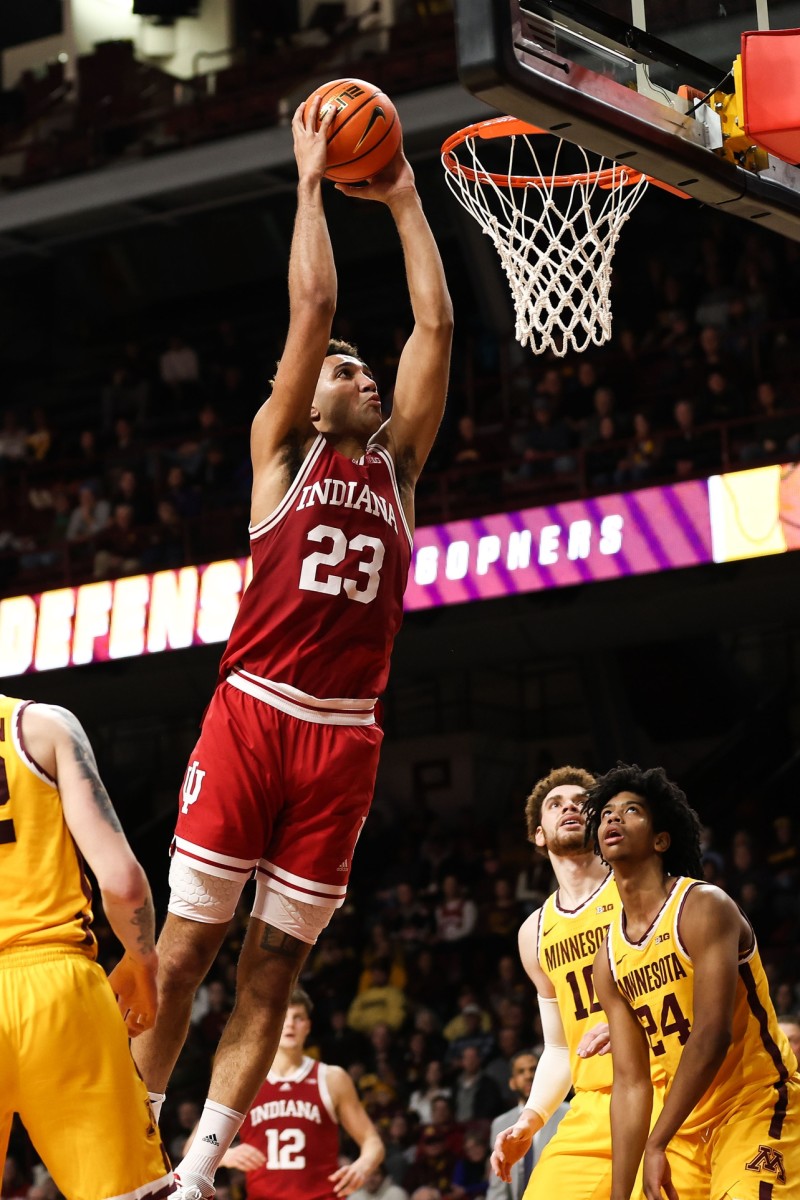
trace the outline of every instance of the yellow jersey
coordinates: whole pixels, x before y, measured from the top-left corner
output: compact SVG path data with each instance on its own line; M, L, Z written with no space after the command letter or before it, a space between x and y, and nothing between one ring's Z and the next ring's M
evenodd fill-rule
M691 1032L694 1013L693 964L680 938L680 917L687 894L699 883L694 879L679 877L653 923L640 941L634 943L626 937L621 909L615 913L607 943L610 969L621 994L628 1000L649 1038L652 1067L661 1066L668 1087L674 1078L684 1046ZM751 948L740 954L731 1043L716 1077L681 1128L688 1133L701 1131L723 1123L728 1112L762 1100L772 1088L778 1105L787 1080L797 1071L797 1061L779 1025L769 995L768 983L753 934Z
M554 987L568 1046L573 1085L577 1091L610 1090L612 1082L612 1063L610 1054L584 1059L577 1055L577 1047L585 1033L606 1018L595 996L592 975L593 961L613 917L621 911L621 903L613 875L609 874L578 909L568 910L560 907L558 890L547 898L540 911L537 929L537 960Z
M55 781L27 754L20 719L29 702L0 695L0 952L9 948L63 946L83 949L92 958L96 957L96 940L92 932L91 888L80 856L64 818L60 796Z

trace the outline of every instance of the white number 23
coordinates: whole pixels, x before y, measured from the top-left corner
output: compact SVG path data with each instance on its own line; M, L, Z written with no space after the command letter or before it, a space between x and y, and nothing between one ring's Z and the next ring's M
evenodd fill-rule
M331 541L331 548L326 551L315 551L302 560L299 584L301 589L332 595L339 595L343 589L349 599L365 604L369 603L375 598L380 582L380 573L386 549L380 539L361 534L348 541L342 529L320 524L310 530L307 536L309 541L319 543ZM371 552L370 558L361 559L356 563L360 578L351 578L329 571L320 578L320 568L325 567L331 568L339 566L344 560L348 550L356 553Z

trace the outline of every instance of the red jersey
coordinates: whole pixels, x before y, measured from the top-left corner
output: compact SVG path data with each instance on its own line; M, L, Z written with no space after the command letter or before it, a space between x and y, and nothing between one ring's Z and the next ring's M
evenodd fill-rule
M375 698L386 688L392 644L402 621L402 603L411 557L412 538L403 514L392 458L382 446L370 446L358 461L343 457L319 434L284 498L270 516L250 528L254 576L242 600L221 664L222 678L237 666L254 676L292 687L314 697Z
M292 1075L282 1078L270 1072L259 1090L239 1132L240 1140L261 1150L267 1157L266 1166L246 1174L247 1200L336 1200L329 1178L338 1168L339 1126L326 1083L327 1066L306 1057Z

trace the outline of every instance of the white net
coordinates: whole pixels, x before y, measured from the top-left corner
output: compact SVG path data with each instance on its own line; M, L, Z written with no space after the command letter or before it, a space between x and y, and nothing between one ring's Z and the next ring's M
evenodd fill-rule
M581 155L585 166L559 178L558 165L565 142L558 138L553 162L543 169L533 140L536 134L509 134L505 140L511 143L507 173L489 172L479 159L477 137L468 136L444 156L448 186L495 246L510 286L516 317L515 339L538 355L549 350L559 357L607 342L611 335L611 264L621 229L647 188L648 178L603 158L591 165L586 150L571 146L568 153ZM523 181L537 176L537 183Z

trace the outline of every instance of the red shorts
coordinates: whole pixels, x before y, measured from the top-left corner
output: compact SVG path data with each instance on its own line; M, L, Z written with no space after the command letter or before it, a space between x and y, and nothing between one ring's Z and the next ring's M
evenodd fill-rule
M355 846L371 805L383 733L377 724L350 725L317 723L295 717L224 682L217 687L204 718L201 735L191 755L181 791L173 852L203 873L243 882L254 873L274 890L310 904L343 904Z

